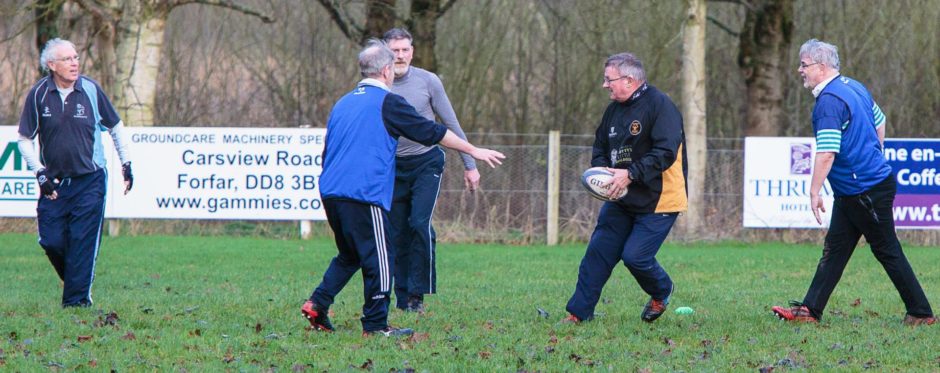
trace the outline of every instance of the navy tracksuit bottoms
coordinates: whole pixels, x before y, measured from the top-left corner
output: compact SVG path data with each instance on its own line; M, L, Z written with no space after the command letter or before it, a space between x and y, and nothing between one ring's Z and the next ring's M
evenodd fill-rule
M632 213L613 202L606 202L602 207L598 218L598 222L580 265L576 288L566 307L567 311L582 320L592 319L603 288L618 262L622 261L637 281L643 290L653 298L659 300L667 299L671 293L673 284L669 276L654 258L676 220L678 213Z
M54 201L40 195L37 209L39 242L64 285L62 303L63 307L80 306L90 306L92 302L91 289L95 274L95 265L101 238L104 212L107 174L102 168L92 173L61 180L56 189L58 197Z
M396 157L396 174L392 208L390 214L390 236L397 252L395 259L396 263L395 282L396 306L402 309L406 308L409 297L422 299L424 294L432 294L436 292L436 234L431 224L433 213L439 193L445 161L445 152L439 148L435 148L422 154L410 156Z
M343 199L325 199L323 203L328 222L334 234L339 255L333 258L320 283L309 298L318 306L327 309L334 303L334 299L358 270L362 270L364 298L361 321L364 332L386 329L391 286L393 263L388 259L393 258L393 249L388 243L385 227L388 219L386 211L377 206L356 201Z

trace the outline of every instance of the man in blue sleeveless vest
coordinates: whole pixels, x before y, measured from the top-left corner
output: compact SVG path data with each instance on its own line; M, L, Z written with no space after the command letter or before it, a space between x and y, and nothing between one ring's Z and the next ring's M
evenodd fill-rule
M423 117L400 96L389 92L394 79L393 53L382 41L370 40L359 55L359 66L363 78L354 90L344 96L335 104L328 120L323 169L320 180L320 192L329 224L335 235L338 255L333 258L321 282L300 310L314 330L333 331L328 313L335 297L358 270L362 269L364 300L361 321L364 335L402 336L413 334L412 330L389 326L387 320L394 269L394 246L390 244L386 229L395 179L395 153L399 137L403 136L426 146L437 144L468 154L494 167L505 157L499 152L475 147L441 125Z
M937 322L924 292L903 252L895 231L892 207L897 188L894 176L883 155L883 145L885 130L885 116L862 83L839 74L839 57L835 46L812 38L801 46L799 71L806 88L811 89L816 101L812 116L817 149L811 184L811 208L818 223L822 223L820 211L826 212L819 194L824 182L828 178L835 197L830 225L825 240L823 253L807 294L802 302L792 302L790 307L773 306L772 311L783 320L803 322L818 322L861 236L865 236L877 260L881 263L904 302L907 312L902 322L907 325L929 325Z
M79 57L73 44L69 41L56 38L47 42L40 56L40 66L50 74L36 83L28 93L19 124L19 148L30 168L35 171L41 191L37 209L39 242L63 283L62 307L86 307L92 304L91 291L104 214L107 172L100 132L109 131L121 160L126 193L132 188L133 179L127 149L128 142L123 135L123 124L108 98L95 81L79 73ZM38 137L40 147L37 155L33 140Z

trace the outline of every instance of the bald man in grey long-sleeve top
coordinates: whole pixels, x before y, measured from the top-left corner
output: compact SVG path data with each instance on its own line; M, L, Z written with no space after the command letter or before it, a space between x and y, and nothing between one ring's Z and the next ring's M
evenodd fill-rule
M424 313L424 295L436 293L436 236L431 221L439 190L446 156L439 146L428 147L401 137L396 154L396 175L392 209L390 213L390 237L396 251L395 282L396 307L409 312ZM413 47L411 34L400 28L394 28L385 33L383 38L395 55L393 92L404 97L421 115L431 120L435 120L435 113L448 128L462 139L467 140L439 77L434 73L412 66ZM473 158L466 154L461 153L465 171L464 178L466 188L473 193L479 186L480 176Z

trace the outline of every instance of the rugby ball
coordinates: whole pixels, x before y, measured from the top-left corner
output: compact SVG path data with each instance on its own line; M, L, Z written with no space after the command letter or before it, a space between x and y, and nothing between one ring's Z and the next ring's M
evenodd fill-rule
M621 194L615 198L608 198L608 192L609 186L604 186L610 182L614 174L606 169L605 167L591 167L582 174L581 180L582 184L587 191L589 195L600 200L607 201L615 201L624 197L627 193L627 188L625 188Z

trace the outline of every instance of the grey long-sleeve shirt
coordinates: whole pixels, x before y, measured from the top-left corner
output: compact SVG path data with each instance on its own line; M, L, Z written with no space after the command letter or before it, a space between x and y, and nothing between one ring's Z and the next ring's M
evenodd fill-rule
M404 97L417 111L421 115L430 120L435 120L435 112L446 127L462 139L466 140L466 136L459 124L454 110L448 98L441 81L436 74L423 69L412 66L402 77L396 77L393 83L392 92ZM437 146L428 147L405 138L401 136L395 156L406 156L422 154ZM475 160L469 155L460 153L466 171L476 169Z

